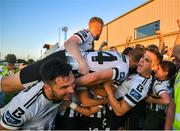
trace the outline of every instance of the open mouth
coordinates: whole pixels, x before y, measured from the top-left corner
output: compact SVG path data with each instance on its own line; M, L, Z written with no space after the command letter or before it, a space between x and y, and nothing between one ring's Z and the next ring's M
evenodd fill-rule
M140 71L142 67L142 65L140 64L138 64L137 71Z

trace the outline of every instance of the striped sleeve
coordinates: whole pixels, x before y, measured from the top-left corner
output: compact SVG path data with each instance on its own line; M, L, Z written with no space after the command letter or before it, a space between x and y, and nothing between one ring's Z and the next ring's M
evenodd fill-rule
M88 37L89 39L89 34L87 30L81 30L77 32L73 35L75 36L82 42L80 43L85 43L83 42L87 41Z

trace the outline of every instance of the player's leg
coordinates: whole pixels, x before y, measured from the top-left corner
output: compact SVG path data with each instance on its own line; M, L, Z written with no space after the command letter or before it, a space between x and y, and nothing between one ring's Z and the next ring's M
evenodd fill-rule
M56 58L66 62L65 51L63 50L61 51L59 51L52 54L39 61L38 61L35 63L22 69L20 72L20 79L21 83L25 88L29 87L38 82L42 80L41 77L40 72L40 68L43 63L53 58Z
M0 85L1 91L1 92L5 92L6 93L10 92L14 92L24 89L24 88L21 83L20 81L19 74L20 73L18 73L11 76L4 76L0 78L0 82L1 86Z
M57 58L63 60L61 61L66 61L65 54L65 52L63 51L59 51L57 52L56 52L51 55L50 55L43 59L31 65L25 67L18 73L11 76L4 76L1 80L1 91L4 92L13 92L21 90L25 88L29 87L34 84L41 80L40 72L39 72L41 64L48 60L52 58Z

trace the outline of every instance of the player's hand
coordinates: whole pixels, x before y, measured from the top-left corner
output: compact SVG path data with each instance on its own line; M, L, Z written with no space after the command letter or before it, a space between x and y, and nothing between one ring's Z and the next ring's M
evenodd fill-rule
M89 72L89 68L85 60L82 60L78 65L78 73L83 74L88 74Z
M159 30L157 30L156 33L157 38L161 40L162 40L163 37L161 31Z
M23 63L22 62L19 66L19 68L20 70L27 66L28 65L26 65Z
M148 103L152 103L152 99L154 99L150 96L149 96L144 100Z
M104 87L108 95L113 95L112 83L109 81L105 82L104 83Z
M179 20L178 18L177 23L180 30L180 19Z

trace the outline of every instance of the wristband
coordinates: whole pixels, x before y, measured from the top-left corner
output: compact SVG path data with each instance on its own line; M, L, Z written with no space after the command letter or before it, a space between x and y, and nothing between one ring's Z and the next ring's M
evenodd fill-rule
M99 95L95 96L100 99L103 99L103 97Z
M105 106L100 105L98 106L100 109L104 107Z
M76 109L78 105L76 103L72 102L69 106L71 109L75 110Z

